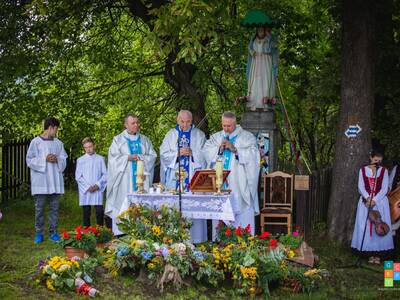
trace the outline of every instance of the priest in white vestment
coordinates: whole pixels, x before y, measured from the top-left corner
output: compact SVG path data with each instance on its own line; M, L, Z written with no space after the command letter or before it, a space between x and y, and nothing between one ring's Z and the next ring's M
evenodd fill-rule
M45 225L44 219L45 213L45 206L47 202L49 206L49 239L57 242L61 239L57 232L59 203L60 194L64 194L64 182L63 173L66 167L67 155L64 149L63 144L56 136L59 126L59 121L51 116L44 121L44 130L42 134L32 140L27 151L26 160L27 165L30 169L31 181L31 192L35 201L35 230L36 232L34 241L36 245L43 242L43 237Z
M223 130L213 134L205 144L202 150L208 165L211 169L219 157L223 158L224 165L224 169L230 171L225 188L231 189L234 197L232 205L235 216L235 226L245 227L250 224L252 234L254 234L255 221L254 218L259 212L258 193L258 185L260 166L260 157L255 136L251 133L245 130L239 125L237 125L235 113L229 112L224 112L222 116L222 126ZM213 220L213 231L215 229L217 222Z
M192 123L192 112L185 110L181 110L178 114L176 127L168 131L160 147L160 162L161 160L160 174L161 182L169 189L174 189L178 187L178 181L175 175L179 165L184 168L187 174L184 183L184 190L189 192L189 187L190 181L196 170L203 169L206 165L201 150L206 140L205 135L201 130L195 127ZM200 243L207 240L207 229L206 220L197 220L192 220L193 224L190 231L192 243ZM180 154L180 161L178 157L178 149Z
M140 125L139 119L136 115L129 114L125 119L125 130L120 134L114 137L108 153L108 171L107 194L106 199L105 214L112 219L112 229L115 235L122 234L116 225L117 217L120 211L122 204L128 193L131 193L137 190L136 177L137 161L141 159L144 163L144 173L145 177L144 184L144 189L148 190L153 180L154 165L157 155L153 148L151 141L144 135L139 133Z

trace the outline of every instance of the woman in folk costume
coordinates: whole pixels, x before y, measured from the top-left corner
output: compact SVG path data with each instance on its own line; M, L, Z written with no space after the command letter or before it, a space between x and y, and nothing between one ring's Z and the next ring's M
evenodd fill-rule
M370 156L370 165L364 166L359 170L358 190L361 195L358 204L355 225L352 240L351 247L369 256L369 262L379 264L381 256L387 251L392 250L394 246L390 228L391 225L389 204L387 196L389 180L388 172L385 168L380 166L383 156L381 153L373 151ZM370 210L379 211L383 222L387 223L388 229L388 233L383 235L378 235L374 224L372 224L370 219L367 220L367 216ZM363 242L365 223L367 223L364 240Z

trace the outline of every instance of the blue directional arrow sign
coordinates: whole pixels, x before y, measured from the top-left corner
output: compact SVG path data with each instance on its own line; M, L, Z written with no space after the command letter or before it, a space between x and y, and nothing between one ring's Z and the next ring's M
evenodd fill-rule
M355 125L348 125L350 126L346 129L345 134L348 138L356 137L362 130L362 128L357 124Z

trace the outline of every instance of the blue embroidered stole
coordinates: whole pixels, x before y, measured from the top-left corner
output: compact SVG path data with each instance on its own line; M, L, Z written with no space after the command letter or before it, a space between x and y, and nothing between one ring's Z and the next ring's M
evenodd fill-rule
M141 140L139 135L138 138L136 140L132 140L126 137L125 137L127 141L129 151L131 155L137 155L142 154L141 144ZM131 161L132 175L132 183L133 191L136 191L137 189L136 180L137 164L138 163L134 160Z
M230 165L232 156L232 152L230 149L226 148L225 148L223 152L224 160L224 170L228 170L230 169ZM229 139L229 136L225 136L225 138L224 139L228 141L232 144L234 145L237 137L237 135Z
M192 125L188 131L182 131L179 125L176 125L176 128L175 128L178 132L178 147L179 147L178 151L183 148L190 148L191 132L191 131L193 127ZM185 170L187 175L185 178L184 185L184 190L187 191L189 190L190 164L191 157L189 156L184 156L180 156L179 166ZM178 188L179 182L177 179L176 184L176 188Z
M232 151L227 148L225 148L223 152L224 162L224 170L230 170L230 166L233 154ZM234 145L237 137L237 135L231 138L229 138L229 135L227 135L223 138L229 142ZM226 189L229 187L229 184L227 179L226 182L223 184L223 188Z

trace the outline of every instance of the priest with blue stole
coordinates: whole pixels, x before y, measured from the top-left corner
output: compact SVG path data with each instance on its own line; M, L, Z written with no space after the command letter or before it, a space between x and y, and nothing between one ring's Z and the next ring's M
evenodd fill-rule
M140 127L139 119L136 115L128 114L125 118L124 124L126 129L120 134L114 137L108 153L108 176L105 214L112 219L112 229L115 235L122 234L118 228L116 223L118 214L121 208L122 204L128 193L131 193L137 190L136 176L137 168L137 161L141 159L144 163L144 173L145 177L144 184L144 189L148 190L153 181L154 167L157 155L153 148L151 141L144 135L139 133Z
M201 150L206 140L205 135L201 130L195 127L192 123L192 113L187 110L182 110L178 113L177 120L177 125L167 133L160 147L160 159L161 163L160 174L161 182L169 189L175 189L179 186L175 175L179 165L185 170L186 175L184 182L184 190L189 192L189 187L190 181L196 170L202 169L206 166ZM200 243L207 240L207 231L206 220L197 220L192 220L193 224L190 231L192 243Z
M244 227L250 224L251 233L254 234L255 221L254 217L259 213L258 192L258 184L260 168L260 156L255 136L236 123L236 117L234 113L229 111L222 114L222 130L212 135L203 147L202 151L209 167L212 168L218 158L222 157L224 164L224 170L231 170L224 188L232 190L233 197L232 206L235 217L235 221L234 225ZM215 229L217 222L213 220L213 231Z

